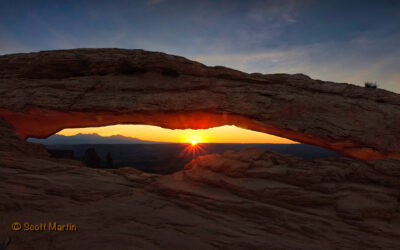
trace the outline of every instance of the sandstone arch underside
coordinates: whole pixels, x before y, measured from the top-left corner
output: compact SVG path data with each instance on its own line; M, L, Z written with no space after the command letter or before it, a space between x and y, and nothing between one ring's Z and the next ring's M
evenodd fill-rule
M107 49L75 49L0 56L0 115L15 128L16 133L23 138L32 137L46 137L64 128L111 125L124 123L157 125L166 128L182 129L187 128L208 128L223 125L233 125L331 149L343 155L365 160L372 160L382 158L400 158L400 95L383 90L365 88L343 83L337 83L314 80L302 74L249 74L223 67L211 67L180 57L162 53L139 50Z

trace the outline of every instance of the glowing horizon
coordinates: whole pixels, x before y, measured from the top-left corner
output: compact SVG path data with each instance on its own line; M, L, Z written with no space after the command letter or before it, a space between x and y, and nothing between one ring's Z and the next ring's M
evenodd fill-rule
M72 136L78 134L97 134L101 136L107 136L120 135L135 138L146 141L164 142L183 143L220 143L265 143L288 144L299 143L291 140L264 133L240 128L235 126L228 125L206 129L200 129L196 130L192 129L167 129L155 126L147 125L113 125L109 126L80 128L74 128L64 129L56 134L67 136Z

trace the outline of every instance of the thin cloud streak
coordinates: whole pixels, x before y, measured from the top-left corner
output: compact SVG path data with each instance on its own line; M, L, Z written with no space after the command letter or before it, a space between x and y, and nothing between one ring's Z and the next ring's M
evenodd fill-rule
M378 57L369 54L364 51L357 51L357 47L352 44L345 44L319 44L286 48L282 48L266 51L261 51L257 53L237 54L216 54L205 56L194 56L189 58L211 66L222 65L234 68L249 73L257 72L266 74L269 73L303 73L308 75L313 78L338 82L344 82L361 85L366 81L371 81L378 82L379 87L396 92L400 93L400 75L397 68L400 55L400 50L394 51L390 54L382 55Z

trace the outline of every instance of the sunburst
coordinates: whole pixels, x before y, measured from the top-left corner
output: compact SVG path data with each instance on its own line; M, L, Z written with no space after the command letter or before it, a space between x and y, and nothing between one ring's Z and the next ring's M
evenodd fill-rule
M196 135L191 135L193 136L190 136L186 139L187 145L182 153L183 153L183 155L187 154L191 154L193 158L199 155L206 153L206 151L203 146L202 143L203 139Z

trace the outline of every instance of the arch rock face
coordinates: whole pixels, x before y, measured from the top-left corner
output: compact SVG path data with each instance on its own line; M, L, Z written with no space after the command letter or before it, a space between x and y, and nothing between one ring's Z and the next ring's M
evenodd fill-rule
M64 128L111 125L124 123L157 125L165 128L180 129L190 128L198 129L224 125L231 125L267 133L331 149L343 155L364 160L373 160L383 158L400 158L400 95L383 90L365 88L343 83L337 83L314 80L302 74L249 74L223 67L211 67L180 57L162 53L139 50L107 49L75 49L0 56L0 116L15 128L16 133L23 138L32 137L44 138Z

